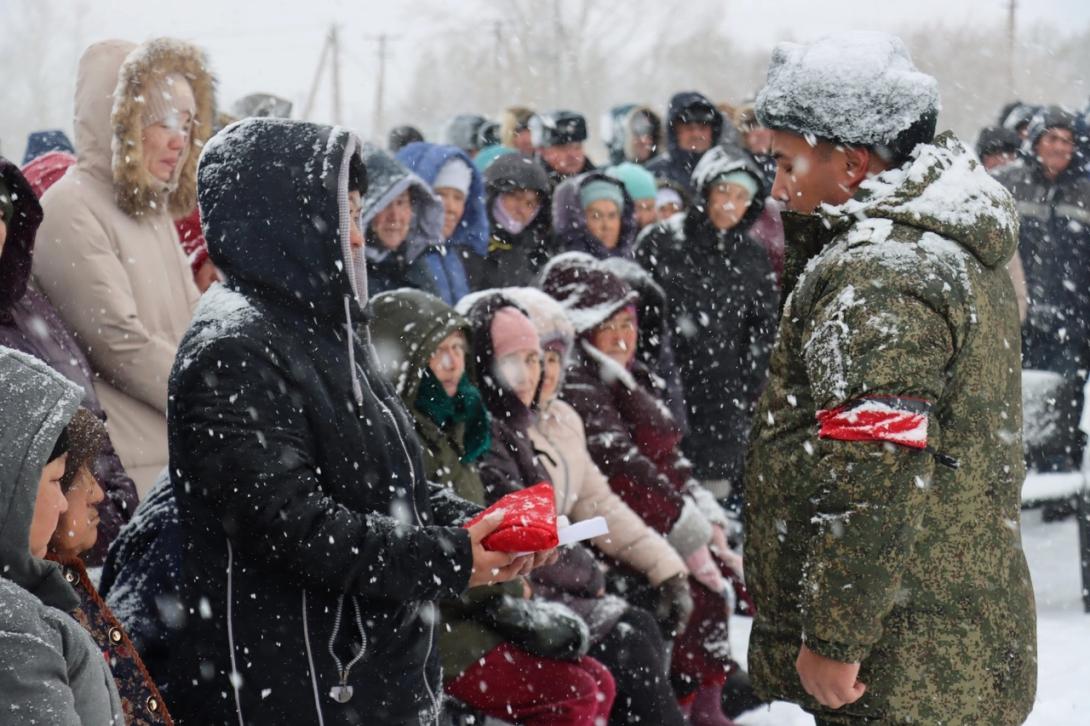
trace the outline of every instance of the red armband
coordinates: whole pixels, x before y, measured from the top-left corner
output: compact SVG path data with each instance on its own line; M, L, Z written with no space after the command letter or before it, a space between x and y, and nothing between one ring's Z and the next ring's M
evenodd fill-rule
M882 441L917 449L928 448L927 432L931 402L921 399L881 396L873 396L857 399L834 409L818 410L816 417L820 425L818 437L843 441Z

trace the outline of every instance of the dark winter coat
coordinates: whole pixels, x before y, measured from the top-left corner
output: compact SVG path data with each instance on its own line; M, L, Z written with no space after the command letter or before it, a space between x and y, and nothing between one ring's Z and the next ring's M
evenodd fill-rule
M7 238L0 261L0 344L37 357L83 389L82 404L102 420L106 418L92 384L94 376L86 357L50 302L38 291L28 286L36 230L42 219L42 210L31 188L14 165L0 157L0 179L16 194L14 222L8 224ZM102 564L107 549L124 523L130 518L137 503L136 486L126 473L110 442L94 461L93 470L107 497L98 507L100 522L96 546L86 556L87 563L94 566Z
M747 152L714 146L696 167L694 205L684 214L654 225L640 235L636 258L664 289L669 305L667 315L684 392L689 430L682 447L693 463L697 479L728 481L736 492L741 489L746 439L755 405L766 378L768 357L774 340L778 311L777 286L768 256L762 246L746 234L762 210L767 182ZM719 231L712 224L707 213L707 194L714 180L722 174L741 170L751 175L759 190L741 221L731 230Z
M1028 290L1029 303L1027 317L1023 327L1023 362L1025 367L1056 372L1073 377L1078 370L1090 368L1090 181L1075 158L1055 180L1046 179L1041 163L1030 153L997 170L995 176L1015 198L1020 219L1019 248ZM1043 127L1027 143L1034 144L1043 132Z
M495 160L485 171L486 187L485 209L492 229L485 257L471 257L466 261L471 286L475 291L510 286L533 285L542 266L556 251L551 229L551 186L545 171L539 162L516 154L508 154ZM520 233L512 234L495 220L494 207L500 194L527 188L538 193L541 207L535 217Z
M460 255L455 254L442 242L443 210L442 203L425 182L384 151L370 144L364 144L361 154L370 184L361 199L362 214L361 222L367 241L365 252L367 267L367 284L370 295L405 287L420 289L451 303L468 292L468 283ZM369 227L375 216L407 189L411 195L412 218L408 235L397 250L386 250Z
M152 678L170 704L171 700L168 668L173 640L185 622L179 591L182 574L182 548L177 505L168 472L165 468L148 494L140 503L111 546L101 574L98 591L121 624Z
M680 452L681 431L663 402L654 395L651 373L637 360L627 371L583 340L579 340L561 390L561 398L575 409L584 422L588 449L594 462L608 479L614 492L651 527L664 536L684 556L707 543L711 533L709 525L683 491L692 478L689 466Z
M82 394L77 387L34 357L0 346L0 402L4 408L0 420L0 710L6 722L66 726L103 725L121 726L124 722L122 705L107 663L91 637L69 614L80 602L57 563L34 557L29 550L29 535L42 471L60 434L77 409Z
M181 601L188 617L173 646L170 663L172 712L182 723L411 723L435 721L441 684L435 647L436 600L463 592L473 563L468 533L460 524L479 509L424 479L423 455L401 401L381 376L369 340L352 334L366 301L362 260L349 248L347 215L350 166L359 162L360 141L345 129L275 119L250 119L224 129L203 151L200 170L200 200L210 256L227 280L205 292L170 377L170 469L182 535ZM330 692L340 683L353 688L353 697L341 704ZM360 657L345 678L337 669L355 654Z
M621 182L601 172L593 171L569 179L556 188L552 204L552 225L558 251L574 251L587 253L598 259L613 257L631 258L637 230L634 213L634 203ZM617 245L612 249L608 249L590 231L587 225L585 211L580 199L580 192L585 185L594 181L607 181L620 189L624 200L621 212L621 227Z
M721 114L707 98L698 92L680 92L672 97L668 106L666 130L666 152L647 162L644 166L655 176L667 179L680 185L691 194L694 193L692 174L703 153L680 149L678 145L676 127L678 118L682 111L697 102L701 102L714 109L714 119L712 125L712 138L714 143L721 138L724 120Z
M1012 199L953 135L945 134L917 147L908 163L864 182L851 201L808 217L789 215L785 302L765 390L756 415L747 462L746 581L757 606L747 660L755 687L766 697L794 701L828 719L867 718L883 723L1022 724L1033 705L1037 670L1033 592L1020 538L1020 492L1024 476L1017 305L1006 265L1017 245L1017 220ZM820 655L844 662L860 662L865 695L835 712L827 711L803 691L794 665L802 642Z
M61 565L64 579L71 585L79 599L78 607L69 612L90 635L109 664L125 715L124 723L130 726L152 726L158 724L172 725L173 723L163 699L122 624L114 615L92 583L81 558L53 559Z
M373 341L387 379L402 398L412 415L424 453L427 475L430 480L450 487L459 497L483 506L487 499L476 462L464 462L463 423L444 430L415 406L423 372L428 369L430 355L442 340L455 331L462 331L468 341L472 339L468 321L441 301L417 291L403 290L379 296L371 304ZM486 624L489 609L499 607L502 596L521 597L522 583L515 581L499 585L472 588L459 598L441 602L442 626L438 632L438 646L445 682L454 679L489 651L504 642L505 638ZM467 355L467 372L472 370L471 357Z

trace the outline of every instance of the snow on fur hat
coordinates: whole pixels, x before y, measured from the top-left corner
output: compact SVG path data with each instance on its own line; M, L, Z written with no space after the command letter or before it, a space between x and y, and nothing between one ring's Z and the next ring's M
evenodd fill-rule
M884 148L895 161L906 157L917 144L932 141L940 105L938 86L935 78L916 69L901 38L887 33L870 31L854 31L827 35L808 45L780 42L773 50L766 84L759 94L756 103L757 118L763 126L841 143Z
M578 252L568 252L554 257L542 270L541 289L562 305L577 334L581 335L589 332L606 321L621 309L636 303L638 295L623 279L603 268L599 261L590 255Z

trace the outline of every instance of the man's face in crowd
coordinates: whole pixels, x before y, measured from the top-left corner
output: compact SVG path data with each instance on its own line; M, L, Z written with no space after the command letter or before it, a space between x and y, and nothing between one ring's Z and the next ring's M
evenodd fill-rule
M586 158L582 142L569 143L543 147L541 151L541 157L550 168L563 175L573 175L582 171Z
M712 128L709 124L696 122L678 123L675 126L678 147L682 150L696 152L705 152L712 146Z
M772 134L772 153L777 163L777 171L771 195L784 203L790 211L810 215L822 204L840 205L851 198L854 193L853 173L859 161L856 156L862 152L850 152L844 147L825 141L818 141L812 144L803 136L787 131L775 130Z
M1072 159L1075 145L1074 135L1069 129L1061 128L1050 128L1045 131L1035 144L1035 151L1048 177L1054 179L1067 169Z

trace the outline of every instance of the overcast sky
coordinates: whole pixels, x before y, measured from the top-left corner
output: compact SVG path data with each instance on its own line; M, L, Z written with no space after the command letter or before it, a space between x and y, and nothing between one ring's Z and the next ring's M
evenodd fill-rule
M410 79L415 51L444 31L433 14L438 0L426 3L409 0L311 0L281 4L262 0L186 0L182 2L155 2L148 0L115 0L85 3L74 42L83 43L115 36L137 41L159 35L173 35L197 42L209 52L224 99L231 100L253 90L268 90L291 98L301 105L313 76L324 36L332 21L340 25L348 78L356 77L364 87L355 92L372 95L376 48L371 36L384 32L398 37L391 47L389 71L391 99L396 100L398 86ZM896 30L936 22L958 26L968 23L995 24L1005 22L1008 0L722 0L724 26L737 43L768 48L778 39L803 39L834 30L853 28ZM1025 27L1039 21L1050 21L1067 28L1082 28L1090 24L1090 0L1020 0L1019 21ZM499 0L461 0L447 4L466 18L454 32L486 34ZM612 4L620 12L639 7L640 1ZM18 2L43 2L48 0L14 0Z

